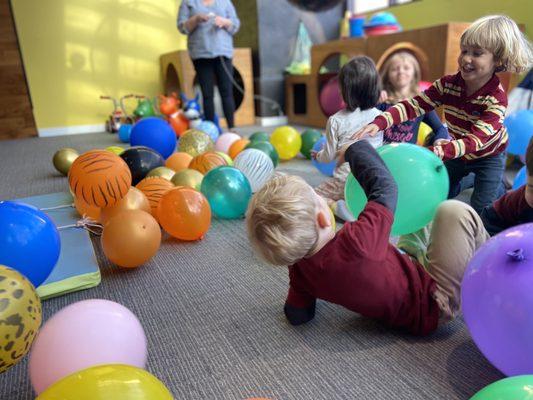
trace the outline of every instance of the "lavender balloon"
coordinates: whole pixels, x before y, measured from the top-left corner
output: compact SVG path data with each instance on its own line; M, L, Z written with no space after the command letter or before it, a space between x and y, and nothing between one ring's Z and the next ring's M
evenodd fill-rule
M480 350L493 365L506 375L511 376L533 373L533 304L533 223L513 227L504 231L492 238L479 248L469 264L462 283L462 297L464 318L474 341Z

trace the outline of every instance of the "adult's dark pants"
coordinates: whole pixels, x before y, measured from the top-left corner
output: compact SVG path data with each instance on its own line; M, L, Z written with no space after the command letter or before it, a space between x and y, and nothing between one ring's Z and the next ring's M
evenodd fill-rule
M234 128L234 112L235 108L232 84L230 77L233 77L233 70L232 59L225 57L218 57L214 58L200 58L193 61L199 83L201 88L203 99L204 116L206 120L215 121L214 92L215 81L221 96L222 105L227 124L229 129Z

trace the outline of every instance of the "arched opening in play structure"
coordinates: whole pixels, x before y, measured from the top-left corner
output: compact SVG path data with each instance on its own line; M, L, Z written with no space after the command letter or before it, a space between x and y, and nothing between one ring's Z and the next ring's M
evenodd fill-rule
M345 0L287 0L292 4L301 9L306 11L319 12L327 10L336 6Z
M171 95L173 92L179 94L181 91L181 87L176 69L172 64L168 64L166 72L165 77L164 89L165 87L165 95Z
M237 111L243 102L244 94L247 89L245 85L241 74L235 66L233 68L233 80L232 84L233 90L233 94L235 105L235 111ZM215 113L217 113L219 117L223 117L224 115L222 107L222 103L220 93L217 85L215 85L214 93L214 97ZM195 95L199 93L199 98L200 104L203 104L203 100L201 90L196 75L193 82L194 91ZM236 84L243 90L242 94L238 87L234 84Z
M411 54L418 62L420 69L421 77L421 81L425 81L430 80L429 73L429 60L427 54L421 49L417 46L411 43L407 42L400 42L391 47L384 52L380 58L376 63L376 66L379 72L381 73L388 60L395 55L403 52Z
M320 65L317 80L317 89L318 101L321 110L324 114L327 117L331 116L344 107L344 106L338 82L338 74L341 68L351 57L342 53L334 53L327 56Z

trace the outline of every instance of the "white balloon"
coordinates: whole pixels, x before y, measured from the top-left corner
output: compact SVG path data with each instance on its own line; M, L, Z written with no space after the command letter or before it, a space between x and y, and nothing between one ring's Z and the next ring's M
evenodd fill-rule
M246 149L238 154L234 161L234 167L240 170L247 178L251 184L252 192L257 192L271 177L274 171L274 165L270 157L265 153L256 149Z

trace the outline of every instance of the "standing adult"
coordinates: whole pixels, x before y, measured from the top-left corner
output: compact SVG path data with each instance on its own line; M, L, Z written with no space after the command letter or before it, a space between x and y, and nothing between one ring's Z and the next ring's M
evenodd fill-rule
M224 114L229 129L234 128L234 113L235 107L232 88L233 70L232 60L233 56L233 35L238 31L240 23L231 0L182 0L178 16L178 28L180 32L188 36L188 51L193 62L201 89L203 98L204 115L207 120L214 121L214 92L215 78L220 92Z

